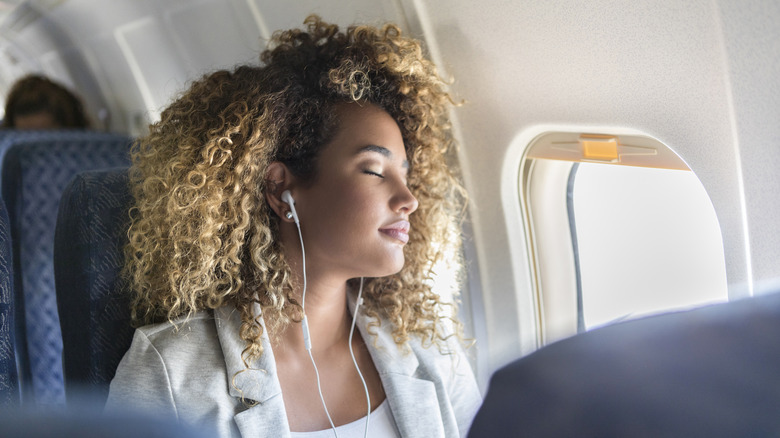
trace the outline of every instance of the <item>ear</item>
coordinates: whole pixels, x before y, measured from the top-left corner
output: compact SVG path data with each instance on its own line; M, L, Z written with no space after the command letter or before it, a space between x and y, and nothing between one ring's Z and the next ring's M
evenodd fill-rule
M287 222L294 222L293 219L288 219L284 216L290 209L287 203L281 199L281 194L286 190L291 190L295 178L286 166L282 162L274 161L268 165L265 176L266 188L264 195L266 200L271 208L282 221Z

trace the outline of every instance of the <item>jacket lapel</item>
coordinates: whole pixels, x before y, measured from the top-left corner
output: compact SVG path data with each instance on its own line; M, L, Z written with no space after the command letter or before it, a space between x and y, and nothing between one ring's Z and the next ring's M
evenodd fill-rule
M419 361L408 346L399 349L392 337L392 326L386 321L382 320L380 326L369 331L368 324L373 321L359 311L357 318L357 325L366 344L382 382L390 408L401 436L408 438L417 438L444 437L441 414L434 382L418 376ZM354 294L349 294L349 310L354 314L356 300Z
M264 323L262 339L264 351L260 358L246 366L241 358L241 353L245 347L244 341L239 337L241 322L239 311L229 305L214 310L218 336L225 360L230 394L241 402L242 397L252 406L235 415L234 419L243 437L260 436L289 437L289 427L279 381L277 377L275 361Z
M385 374L380 374L392 413L401 436L411 438L422 438L445 437L435 386L432 381L399 374Z

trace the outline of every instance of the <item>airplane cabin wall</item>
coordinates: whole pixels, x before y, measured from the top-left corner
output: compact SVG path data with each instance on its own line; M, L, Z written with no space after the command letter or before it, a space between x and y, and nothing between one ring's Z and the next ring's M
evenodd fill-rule
M780 217L780 204L778 197L780 190L780 98L780 4L774 0L729 1L721 0L719 4L721 11L725 50L728 55L728 63L731 93L732 129L735 144L740 153L746 211L745 218L748 225L750 252L750 273L756 285L756 292L761 292L761 282L772 282L780 276L780 266L777 261L780 247L780 229L777 225Z
M780 207L777 198L780 128L780 39L778 33L780 6L770 0L675 1L638 2L627 0L570 1L449 1L445 9L435 0L415 2L427 10L426 40L435 42L442 67L454 76L453 91L468 102L457 113L462 144L461 161L472 200L471 209L482 284L486 338L477 343L487 350L489 370L538 347L536 304L531 287L531 272L518 202L518 174L523 148L540 132L558 129L578 129L583 132L625 128L637 130L661 140L684 159L701 180L714 205L722 232L730 297L737 298L749 294L752 283L772 279L780 274L777 257L780 240L775 223Z
M780 6L771 0L707 0L638 2L631 0L523 0L422 0L372 1L346 0L275 2L268 0L93 0L27 1L0 22L0 90L25 71L44 71L84 94L94 118L103 120L107 129L138 135L188 82L214 69L255 62L263 44L273 30L299 26L307 13L318 12L324 19L339 23L392 21L424 40L444 75L454 79L450 89L466 103L454 112L464 178L471 197L470 283L467 307L476 315L472 329L478 340L480 380L484 383L491 370L538 347L537 310L518 199L519 167L524 147L539 133L560 128L590 131L630 129L656 137L678 153L699 177L713 202L722 231L731 297L749 294L745 285L778 276L780 268L775 261L780 242L774 219L780 215L775 171L780 168L780 29Z

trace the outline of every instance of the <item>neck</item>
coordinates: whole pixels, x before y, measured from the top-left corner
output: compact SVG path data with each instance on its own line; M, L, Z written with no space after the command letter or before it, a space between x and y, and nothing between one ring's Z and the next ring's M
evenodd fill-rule
M303 307L308 322L312 351L324 351L332 347L346 347L352 320L347 308L348 274L332 267L311 261L307 258L306 265L306 288L304 297L303 259L297 229L293 226L283 228L282 236L287 260L291 268L295 289L293 295ZM278 338L278 345L273 345L275 351L279 348L297 352L305 352L302 325L301 323L295 323L287 326Z
M335 347L346 347L351 323L351 316L348 311L347 304L347 294L348 288L346 280L325 279L319 276L308 275L304 306L313 350L322 351ZM301 352L305 351L302 327L302 323L294 323L287 326L278 338L279 345L274 345L274 349L283 348ZM300 303L302 299L302 281L297 281L298 287L294 295Z

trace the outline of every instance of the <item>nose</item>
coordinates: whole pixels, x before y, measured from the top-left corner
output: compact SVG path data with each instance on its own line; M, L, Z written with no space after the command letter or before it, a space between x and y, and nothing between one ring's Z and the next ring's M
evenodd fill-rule
M402 183L397 193L394 197L392 206L395 211L405 213L407 216L413 213L417 209L419 205L418 201L406 184Z

